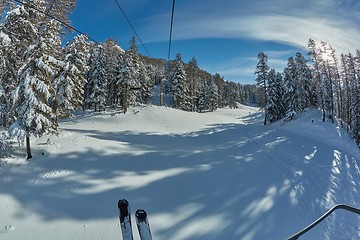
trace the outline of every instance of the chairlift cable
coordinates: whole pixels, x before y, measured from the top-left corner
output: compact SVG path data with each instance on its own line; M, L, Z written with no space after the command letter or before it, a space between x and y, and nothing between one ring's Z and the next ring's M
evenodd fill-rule
M133 31L139 41L149 57L151 57L150 54L142 41L139 36L137 32L127 16L117 0L115 0L116 3L120 11L121 11L127 22Z
M53 19L58 22L64 26L68 27L69 28L82 35L88 36L87 37L88 39L96 43L97 44L99 44L100 43L96 40L92 38L87 34L86 34L75 28L66 23L61 20L60 20L48 13L40 10L20 0L14 0L14 1L19 3L27 7L32 8L32 9L41 13L48 17L52 18Z
M168 56L167 61L165 65L165 78L168 78L170 74L170 59L171 51L172 35L174 18L175 2L175 0L173 0L172 3L172 9L170 27L169 45L168 48ZM160 99L160 105L161 107L163 103L162 82L162 78L160 81L159 97Z
M56 0L53 0L50 6L47 10L46 13L49 14L51 13L52 9L55 4Z
M170 59L171 50L172 36L173 26L174 18L175 2L175 0L173 0L172 7L171 21L170 26L170 34L169 39L168 54L168 62Z

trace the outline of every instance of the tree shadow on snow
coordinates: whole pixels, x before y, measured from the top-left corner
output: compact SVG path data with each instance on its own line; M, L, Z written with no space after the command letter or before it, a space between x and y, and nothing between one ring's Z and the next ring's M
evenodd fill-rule
M298 224L307 222L322 213L313 211L332 193L335 202L339 185L349 190L349 197L360 197L344 182L334 185L334 151L328 148L320 142L315 146L307 143L306 137L294 137L283 129L278 129L274 126L262 126L261 116L257 113L243 120L245 124L221 124L210 126L204 130L185 134L160 135L155 133L109 132L81 129L62 129L68 132L78 132L96 146L81 147L78 151L61 153L54 155L49 153L46 146L39 147L35 152L33 161L5 173L3 179L8 182L2 191L13 196L21 203L23 208L33 210L47 220L70 219L84 220L95 219L113 219L118 222L116 204L119 199L125 198L130 202L132 209L142 208L148 211L149 217L154 239L190 239L194 240L207 239L283 239L301 228ZM356 180L352 171L345 163L354 164L349 157L340 155L338 160L342 170L347 171L348 178L338 178L342 181ZM25 217L20 209L16 213L18 218ZM322 229L311 236L321 237ZM315 172L321 179L311 179ZM85 144L85 141L73 144ZM320 187L329 186L325 190Z

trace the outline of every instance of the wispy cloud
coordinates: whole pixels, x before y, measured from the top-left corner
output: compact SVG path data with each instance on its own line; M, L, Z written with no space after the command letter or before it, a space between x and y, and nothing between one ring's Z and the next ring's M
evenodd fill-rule
M271 1L261 0L253 1L253 3L240 3L234 0L224 1L213 1L204 3L204 1L194 0L191 5L181 5L176 9L174 39L215 38L221 38L242 39L247 38L259 40L267 40L284 43L298 47L306 47L309 38L328 41L334 48L341 52L354 51L359 48L360 30L359 31L360 17L359 13L356 9L360 10L360 3L352 0L296 0L292 1L284 0L279 0ZM163 15L152 19L146 19L152 27L146 33L146 38L150 41L159 41L167 39L168 23L168 16ZM349 19L349 15L354 16ZM350 1L353 5L349 4Z
M281 72L286 65L288 56L292 56L300 49L306 49L309 38L319 41L323 40L328 42L339 53L353 52L360 48L360 0L354 0L260 0L247 1L231 0L215 0L209 1L194 0L190 1L178 1L175 10L175 18L173 40L186 40L212 38L223 39L231 39L263 41L268 41L276 43L281 43L288 46L288 50L267 52L270 67ZM242 56L215 63L203 67L214 73L219 73L227 79L249 83L254 81L254 72L257 61L256 56L251 57ZM168 11L163 14L141 20L144 27L142 31L145 41L150 42L167 41L169 36L169 30L170 16Z

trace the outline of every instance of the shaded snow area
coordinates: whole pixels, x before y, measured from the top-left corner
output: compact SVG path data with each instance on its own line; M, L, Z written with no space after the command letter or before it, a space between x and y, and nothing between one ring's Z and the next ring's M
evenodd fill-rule
M3 158L0 163L0 240L31 239L47 240L80 239L121 239L118 215L117 200L125 198L130 202L133 217L136 209L143 209L147 211L154 240L207 240L240 239L245 240L284 239L301 229L321 215L335 204L342 203L360 208L360 154L355 144L343 130L330 123L322 123L320 113L316 110L309 110L291 122L263 126L263 114L256 108L242 106L238 109L221 109L215 112L203 113L188 113L165 107L141 106L130 110L127 114L112 112L97 114L89 112L78 114L76 119L65 120L61 122L59 136L50 136L32 140L33 158L30 162L25 162L25 149L14 144L11 157ZM360 218L356 215L339 209L327 220L301 238L302 240L317 239L349 240L360 239ZM135 239L139 237L133 220Z

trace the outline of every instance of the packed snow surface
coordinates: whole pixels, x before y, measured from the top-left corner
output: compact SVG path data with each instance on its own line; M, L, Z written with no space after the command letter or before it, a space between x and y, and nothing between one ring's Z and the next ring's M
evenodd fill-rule
M82 239L121 239L118 215L117 200L126 198L130 204L133 218L137 209L147 210L153 239L160 240L240 239L245 240L284 239L307 225L338 202L360 208L360 157L359 150L344 130L335 124L321 122L321 114L316 110L309 110L292 121L263 126L263 114L257 108L242 106L238 109L221 109L215 112L203 113L190 113L164 107L142 106L131 109L127 114L113 111L96 114L91 112L79 113L75 119L68 119L61 122L59 135L32 139L33 159L25 163L25 149L14 144L11 150L11 156L0 160L0 240L31 239L45 240ZM360 217L339 209L327 220L299 239L360 239ZM139 238L133 219L134 238Z

